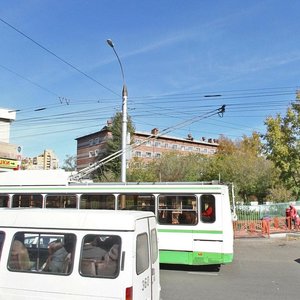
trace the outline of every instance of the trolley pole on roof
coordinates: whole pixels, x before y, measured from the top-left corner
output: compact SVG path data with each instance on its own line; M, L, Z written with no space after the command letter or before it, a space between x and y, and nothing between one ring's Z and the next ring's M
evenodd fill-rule
M125 82L125 78L123 70L123 67L119 57L116 51L113 43L111 39L107 40L108 45L112 48L118 60L120 67L122 75L123 84L122 93L122 145L121 166L121 181L125 183L126 183L126 160L127 132L127 102L128 94L127 87Z

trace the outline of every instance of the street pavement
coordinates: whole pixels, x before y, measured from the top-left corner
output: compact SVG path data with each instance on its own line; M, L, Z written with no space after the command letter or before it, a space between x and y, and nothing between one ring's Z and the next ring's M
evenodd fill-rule
M269 300L300 299L300 239L299 235L278 235L270 238L258 238L236 239L234 248L235 252L234 260L231 264L222 266L219 270L213 268L201 267L185 267L165 265L161 265L161 285L162 289L161 296L161 300L192 300L199 299L222 300L226 299L235 300L245 299L250 300Z

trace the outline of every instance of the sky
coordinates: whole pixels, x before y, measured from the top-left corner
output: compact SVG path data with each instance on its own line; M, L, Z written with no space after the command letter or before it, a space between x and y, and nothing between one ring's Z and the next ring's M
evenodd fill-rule
M11 124L10 143L22 146L24 158L40 155L46 149L52 149L58 157L61 166L67 155L76 155L76 138L95 132L101 129L115 113L122 110L122 73L116 55L106 41L111 38L123 67L125 81L128 89L128 111L137 132L149 132L155 127L169 136L184 138L190 133L197 141L203 137L216 139L223 135L235 141L250 135L255 131L263 134L266 129L264 122L266 118L285 113L290 104L295 101L300 82L300 2L296 0L222 0L78 0L0 0L0 107L17 111L15 121ZM218 113L222 105L226 105L224 114Z

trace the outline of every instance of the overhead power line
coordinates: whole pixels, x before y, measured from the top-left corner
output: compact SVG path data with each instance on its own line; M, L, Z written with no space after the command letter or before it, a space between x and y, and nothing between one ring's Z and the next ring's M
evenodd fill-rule
M167 134L177 129L196 122L197 121L211 117L215 115L222 117L225 112L226 105L223 105L219 108L211 111L199 116L190 119L173 126L167 128L155 135L151 133L146 139L141 142L136 143L132 145L128 145L124 150L122 149L113 153L110 155L81 170L78 173L71 175L69 179L72 181L79 181L107 163L114 159L119 157L126 151L130 148L135 149L146 143L148 141L153 138L157 138Z
M2 65L0 65L0 67L9 72L15 75L37 87L41 89L58 97L60 96L56 93L43 86L42 86L39 84L33 81L18 73Z
M72 64L68 62L64 59L59 56L52 51L30 37L26 34L9 23L1 18L0 17L0 21L8 26L35 44L42 49L56 58L62 62L75 70L86 77L99 85L103 88L118 96L120 96L120 95L111 89L107 87L94 78L89 75L78 68Z

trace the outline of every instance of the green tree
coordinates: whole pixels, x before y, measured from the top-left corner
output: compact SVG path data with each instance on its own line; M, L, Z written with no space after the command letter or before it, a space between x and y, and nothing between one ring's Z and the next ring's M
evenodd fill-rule
M122 149L122 112L117 112L112 119L112 123L108 129L111 133L111 138L107 140L106 146L99 157L99 161L117 152ZM119 155L107 163L106 163L100 168L93 173L94 180L105 181L119 181L121 174L121 155ZM130 116L128 116L127 128L127 132L132 138L135 129Z
M268 190L268 194L266 197L266 201L270 201L272 202L279 203L286 202L292 200L292 194L290 190L288 190L279 182L277 185L269 189Z
M240 140L235 142L225 137L221 137L219 141L220 147L215 156L212 157L206 171L206 175L208 179L213 179L219 176L222 182L231 182L235 184L237 200L248 203L251 198L256 198L258 201L263 202L276 177L275 170L273 164L261 155L262 144L258 133L254 132L250 137L245 136Z
M76 156L74 155L66 155L66 157L63 164L62 169L64 169L66 171L75 171L77 166L76 161Z
M143 162L140 158L134 157L127 172L127 178L129 182L156 182L160 180L157 176L155 169L155 165L153 162L149 163L147 163Z
M298 100L290 105L292 106L288 107L285 117L279 114L275 117L268 117L265 122L267 129L265 136L264 134L266 156L275 164L279 171L280 178L287 189L291 190L294 195L299 199L300 193L300 116L300 104Z
M202 156L198 154L179 155L175 152L165 153L161 158L154 161L154 168L156 175L160 181L167 182L172 182L176 181L180 182L199 181L201 168Z
M131 167L129 171L129 181L160 182L187 182L200 181L205 169L204 165L206 162L206 157L199 154L178 155L176 151L163 154L161 158L154 158L151 162L147 163L142 163L141 159L136 159L135 163L131 164Z

